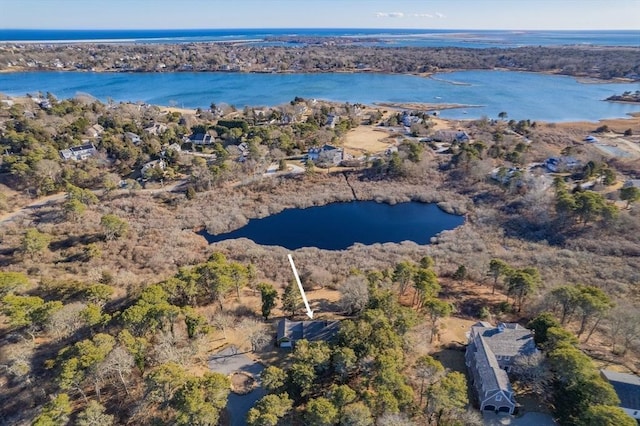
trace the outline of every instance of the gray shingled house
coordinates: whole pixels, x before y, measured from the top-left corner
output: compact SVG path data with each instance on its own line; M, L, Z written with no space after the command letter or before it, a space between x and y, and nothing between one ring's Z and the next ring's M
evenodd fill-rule
M279 347L283 347L290 348L294 346L296 341L304 339L308 341L329 341L336 337L339 327L339 321L291 321L285 318L278 323L278 328L276 342Z
M636 421L640 421L640 377L636 375L616 372L602 369L601 374L613 387L621 402L620 406L629 416L633 417Z
M475 389L479 405L481 410L505 412L513 414L517 404L514 395L507 373L512 367L514 362L518 357L531 355L537 351L531 331L522 327L517 324L501 323L496 327L486 322L478 322L472 326L469 335L469 341L465 355L465 360L469 373L471 381Z

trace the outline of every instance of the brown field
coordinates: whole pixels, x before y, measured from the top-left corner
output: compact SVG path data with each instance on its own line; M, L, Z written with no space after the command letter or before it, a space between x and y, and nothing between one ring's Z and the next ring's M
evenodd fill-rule
M371 154L375 154L383 152L390 147L396 144L395 139L402 136L402 134L388 130L388 128L375 126L361 126L347 132L343 146L346 152L354 156L359 156L367 153ZM434 117L430 119L432 123L430 127L435 130L448 130L455 127L455 122Z
M600 126L606 125L613 131L621 133L627 129L631 128L634 134L640 134L640 115L635 114L631 114L629 118L606 119L596 122L582 121L576 122L556 123L552 125L558 128L565 129L575 129L584 131L585 134L593 131Z
M171 107L160 107L160 111L170 113L176 112L182 114L195 115L197 110L193 109L183 108Z
M374 126L360 126L349 131L346 136L343 146L346 153L356 156L360 156L367 153L372 154L383 152L390 147L394 145L394 133L386 130L386 128L381 128Z

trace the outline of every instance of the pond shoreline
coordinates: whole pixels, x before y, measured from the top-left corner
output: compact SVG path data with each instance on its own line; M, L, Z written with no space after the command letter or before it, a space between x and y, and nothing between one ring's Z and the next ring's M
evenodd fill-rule
M246 224L232 231L212 234L203 229L198 234L204 237L211 245L232 239L247 238L259 245L285 247L291 250L307 247L312 247L324 250L345 250L357 244L369 245L383 243L400 243L404 241L411 241L420 245L429 245L432 238L444 231L452 230L465 223L465 216L446 213L446 204L413 200L406 202L384 202L380 200L350 200L342 202L333 202L301 208L289 208L266 217L249 219Z

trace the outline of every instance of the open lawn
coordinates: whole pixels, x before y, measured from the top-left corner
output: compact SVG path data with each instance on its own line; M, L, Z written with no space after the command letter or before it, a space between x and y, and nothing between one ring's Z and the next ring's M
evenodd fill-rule
M372 154L383 152L394 144L394 133L390 133L387 128L374 126L363 125L349 131L346 136L343 146L347 154L351 154L356 158L367 153Z

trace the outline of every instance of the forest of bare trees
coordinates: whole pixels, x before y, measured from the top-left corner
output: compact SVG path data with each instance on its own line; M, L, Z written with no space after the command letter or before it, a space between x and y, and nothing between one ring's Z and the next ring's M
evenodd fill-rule
M499 48L479 49L465 48L366 47L354 45L327 46L308 44L295 48L272 46L250 46L239 44L191 43L187 44L29 44L0 46L0 70L76 70L150 72L202 71L271 72L347 72L422 73L464 69L492 69L496 68L537 72L549 72L575 76L608 79L619 78L639 79L640 73L640 49L627 47L590 47L586 46Z

